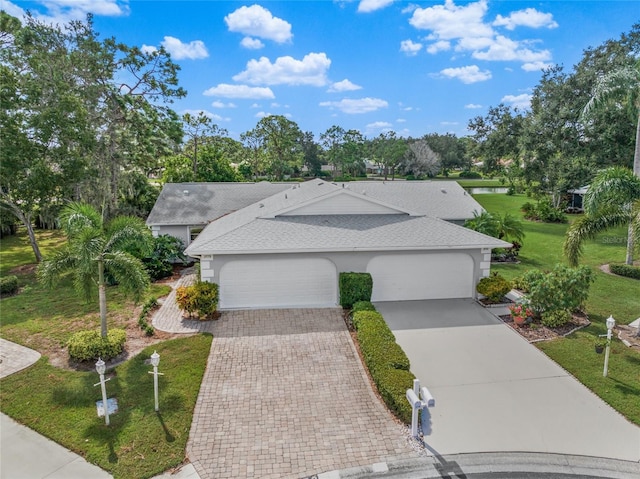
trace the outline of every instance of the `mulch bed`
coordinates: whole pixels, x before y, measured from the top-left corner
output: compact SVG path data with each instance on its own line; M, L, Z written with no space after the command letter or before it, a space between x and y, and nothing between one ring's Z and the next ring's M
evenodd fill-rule
M500 316L500 319L512 328L530 342L535 342L554 339L568 335L591 324L586 314L582 313L574 313L571 321L560 327L554 328L547 327L538 322L517 326L513 321L510 315L506 315Z

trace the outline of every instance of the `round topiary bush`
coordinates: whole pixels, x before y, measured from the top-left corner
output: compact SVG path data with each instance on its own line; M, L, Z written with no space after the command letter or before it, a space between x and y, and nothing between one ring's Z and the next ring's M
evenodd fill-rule
M77 361L83 361L96 360L101 357L104 360L110 359L117 356L123 351L126 338L126 332L121 329L112 329L108 331L106 338L102 338L101 334L99 330L89 330L77 332L71 336L67 343L69 354L71 358Z
M476 288L477 292L483 295L492 303L499 303L502 299L512 288L510 281L501 276L497 273L493 273L491 276L483 278L479 281Z

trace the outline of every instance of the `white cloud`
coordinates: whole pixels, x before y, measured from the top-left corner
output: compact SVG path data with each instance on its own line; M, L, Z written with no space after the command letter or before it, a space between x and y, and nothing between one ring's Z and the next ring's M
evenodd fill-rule
M195 40L188 43L184 43L177 38L169 36L165 36L161 44L171 56L174 60L187 59L198 59L207 58L209 55L206 47L201 40Z
M525 8L527 9L511 12L506 18L499 14L498 14L495 21L493 23L494 26L503 26L509 30L513 30L518 26L524 26L534 28L541 28L545 27L551 29L558 27L558 23L553 20L553 15L549 13L544 13L532 8Z
M250 37L244 37L240 43L243 48L255 50L264 48L264 43L258 39Z
M393 126L391 123L382 121L378 121L371 123L367 124L365 128L367 135L371 135L377 133L381 133L388 132L393 130Z
M523 46L521 42L517 42L499 34L486 51L474 51L472 55L475 59L494 61L512 61L533 62L546 61L551 58L551 53L547 50L534 51Z
M215 87L210 88L203 93L206 96L214 96L226 98L251 99L273 99L275 96L270 88L266 87L252 87L245 85L220 84Z
M440 74L446 77L459 79L461 81L466 84L470 84L488 80L492 77L491 72L487 70L481 71L477 65L471 65L469 66L453 68L448 68L441 70Z
M483 106L479 104L475 104L471 103L464 106L465 109L479 109L483 107Z
M395 122L400 123L406 123L407 120L403 118L399 118L395 120L397 121Z
M447 51L451 49L451 43L448 41L444 40L440 40L432 44L427 47L427 52L431 54L433 54L437 53L441 51Z
M86 20L86 15L90 13L97 16L124 16L129 14L130 10L126 1L118 0L39 0L37 3L44 7L44 12L36 7L30 7L30 11L36 19L46 23L53 23L64 24L72 20ZM11 15L21 19L26 12L20 7L7 0L1 1L1 9Z
M360 90L362 87L353 83L347 79L341 80L343 81L333 83L327 91L331 93L340 92Z
M221 116L211 112L204 110L185 109L182 112L183 115L187 113L188 113L194 117L196 117L202 114L207 117L213 120L218 121L230 121L230 118L224 118Z
M358 6L357 11L361 13L366 13L375 11L386 7L391 4L395 0L361 0Z
M297 60L289 56L280 57L273 63L266 57L262 57L258 60L252 59L247 63L246 70L234 76L233 80L253 84L277 85L281 84L294 85L324 86L327 82L326 73L332 61L323 53L309 53L301 60Z
M518 95L508 95L504 96L501 100L502 103L508 103L512 106L516 108L523 109L528 109L530 106L532 95L525 93Z
M524 63L521 68L526 71L540 71L552 67L553 65L552 63L548 63L541 61L538 61L534 62Z
M487 1L483 0L463 6L456 6L452 0L446 0L445 4L424 8L417 8L408 22L417 29L432 30L434 39L451 40L466 37L492 37L493 29L482 21L487 11Z
M228 15L224 19L230 31L234 32L238 32L248 36L272 40L278 43L285 43L291 41L293 36L291 32L291 24L284 20L273 16L270 11L259 5L253 5L249 7L243 6Z
M271 116L273 114L271 113L262 111L258 111L254 116L256 118L263 118L267 116Z
M141 48L141 51L146 54L151 54L157 51L157 47L153 46L148 46L150 45L143 44Z
M453 48L458 52L470 52L473 58L491 61L515 61L530 63L551 60L550 50L533 50L530 45L534 42L525 40L515 41L503 35L498 35L492 26L484 20L488 10L488 0L482 0L462 6L455 5L453 0L446 0L444 5L437 5L425 8L416 8L408 22L417 29L431 31L425 40L433 42L426 47L426 51L433 54ZM513 13L508 17L499 17L492 25L505 25L508 29L511 25L547 26L552 27L555 23L550 17L531 8Z
M409 56L415 56L422 49L423 45L421 43L417 43L410 40L405 40L401 41L400 51L405 53Z
M226 103L219 101L215 101L210 105L213 106L215 108L223 109L228 108L235 108L238 106L233 103Z
M321 102L319 106L328 107L331 109L337 109L348 114L357 114L375 111L381 108L386 108L389 103L381 99L365 97L367 98L355 99L343 99L339 101L333 101Z

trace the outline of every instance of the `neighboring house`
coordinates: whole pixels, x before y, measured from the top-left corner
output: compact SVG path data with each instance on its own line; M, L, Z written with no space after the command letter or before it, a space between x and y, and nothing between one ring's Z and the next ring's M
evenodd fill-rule
M567 211L571 213L578 213L583 212L583 203L584 197L588 191L589 185L576 189L566 191L570 196Z
M373 301L385 301L476 297L475 287L478 280L489 274L491 249L511 246L506 242L472 231L457 224L481 211L481 206L455 182L374 182L329 183L318 179L304 183L292 184L241 209L226 211L215 203L216 195L212 195L209 207L216 217L188 247L186 253L201 260L201 279L220 284L220 309L295 307L335 307L338 303L338 276L340 272L370 272L373 278ZM188 205L183 196L178 195L180 202L175 213L188 216ZM169 225L171 205L155 205L164 212L165 225ZM198 201L198 210L207 210L207 204ZM166 195L157 202L171 201L171 196ZM260 184L245 186L248 192ZM152 225L153 211L147 223Z

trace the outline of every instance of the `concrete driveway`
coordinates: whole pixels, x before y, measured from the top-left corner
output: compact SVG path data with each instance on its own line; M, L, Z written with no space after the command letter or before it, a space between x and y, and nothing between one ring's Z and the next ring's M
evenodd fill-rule
M201 478L298 478L324 472L415 456L401 427L373 394L339 309L296 309L290 310L225 311L221 319L211 324L214 337L207 367L197 402L187 449L188 456Z
M424 441L438 454L502 451L529 451L606 457L634 461L640 461L640 428L630 423L555 363L490 313L472 300L435 300L431 301L389 302L375 304L410 359L412 372L431 390L436 400L436 407L430 410ZM602 361L602 357L594 355L594 361Z

